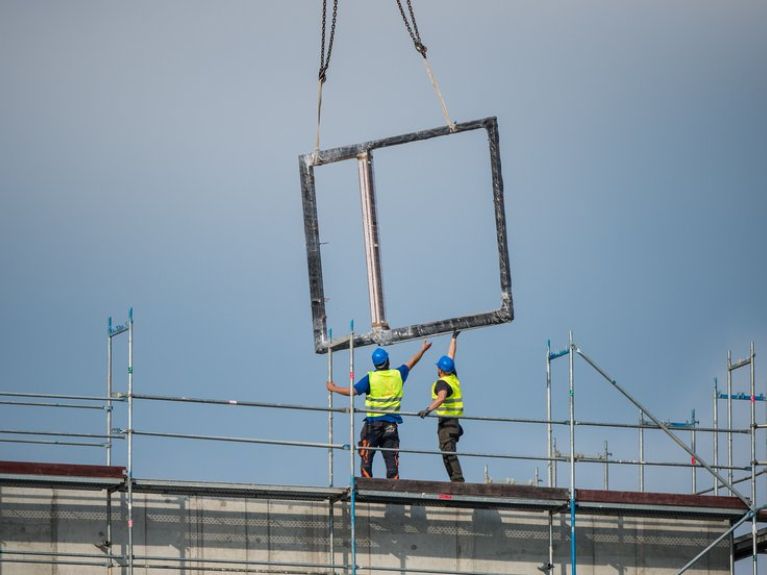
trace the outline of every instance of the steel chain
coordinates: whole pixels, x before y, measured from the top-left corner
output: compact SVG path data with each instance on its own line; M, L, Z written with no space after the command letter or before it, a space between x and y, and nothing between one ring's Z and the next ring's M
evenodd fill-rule
M327 47L327 59L326 56L326 22L327 0L323 0L322 9L321 40L321 55L319 73L319 80L324 83L329 65L333 47L336 27L337 16L338 0L334 0L331 24L330 37Z
M408 33L413 41L415 48L425 59L426 57L427 47L422 43L415 16L412 4L412 0L407 0L408 11L412 22L412 26L402 6L401 0L396 0L396 2Z

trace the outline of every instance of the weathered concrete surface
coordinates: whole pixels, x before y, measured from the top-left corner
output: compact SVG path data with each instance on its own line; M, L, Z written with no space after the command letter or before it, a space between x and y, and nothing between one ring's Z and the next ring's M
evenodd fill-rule
M134 495L136 574L151 575L215 573L214 568L236 568L237 564L214 564L211 560L250 561L250 570L302 573L327 572L329 541L328 503L147 494ZM546 511L471 509L376 503L357 504L357 561L360 574L376 573L375 567L388 567L404 573L411 569L429 569L442 572L534 574L547 559L549 538ZM0 544L4 552L0 575L84 575L127 572L123 565L108 570L103 559L96 566L13 563L7 559L48 560L39 556L7 555L8 551L76 553L105 557L100 547L107 537L106 493L42 488L2 487L0 491ZM673 573L727 528L727 520L642 517L627 514L619 516L578 515L578 571L585 575L664 575ZM334 529L336 573L349 563L348 503L334 504ZM555 574L569 572L569 516L554 515ZM125 495L117 492L113 496L113 553L121 557L127 550ZM729 572L728 543L723 543L688 572L699 575L723 574ZM99 560L88 557L60 557L55 560L92 563Z

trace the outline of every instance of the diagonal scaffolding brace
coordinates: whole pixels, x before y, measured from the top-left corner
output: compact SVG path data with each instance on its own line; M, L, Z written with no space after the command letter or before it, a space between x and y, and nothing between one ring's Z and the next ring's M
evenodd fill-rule
M579 348L575 347L574 350L579 355L593 368L601 375L617 390L627 399L643 412L650 420L668 435L671 439L691 456L698 463L706 469L719 481L750 508L752 508L752 504L751 500L738 491L732 484L723 477L710 465L693 450L689 447L671 431L667 425L653 415L637 400L622 387L604 370Z

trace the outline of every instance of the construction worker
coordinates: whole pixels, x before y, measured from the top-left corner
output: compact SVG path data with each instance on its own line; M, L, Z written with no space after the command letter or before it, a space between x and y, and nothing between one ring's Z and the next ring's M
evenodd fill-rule
M433 383L431 393L432 401L426 409L420 411L418 414L422 419L435 410L439 417L438 424L438 438L440 451L450 453L443 453L443 461L450 480L456 482L465 482L460 463L455 453L457 444L464 431L458 419L463 415L463 399L460 382L457 376L454 360L456 352L457 338L460 331L453 331L447 355L440 357L437 363L438 379Z
M403 392L403 386L411 369L417 364L432 344L424 340L419 351L404 364L395 369L390 369L389 354L382 348L375 349L372 354L372 360L375 370L369 372L354 385L354 395L365 394L367 413L360 435L359 452L361 459L361 473L363 477L372 477L372 462L375 451L367 448L383 448L390 449L382 452L386 467L387 479L399 479L398 467L399 461L397 450L399 446L398 424L403 422L399 413ZM333 381L328 381L326 386L329 391L343 395L350 396L350 388L337 386ZM376 410L383 410L394 413L377 413Z

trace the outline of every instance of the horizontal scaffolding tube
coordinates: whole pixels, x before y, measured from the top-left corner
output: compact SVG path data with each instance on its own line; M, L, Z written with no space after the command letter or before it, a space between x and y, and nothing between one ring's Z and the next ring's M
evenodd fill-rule
M133 394L134 400L144 400L168 402L192 403L249 407L272 408L309 411L327 412L332 411L338 413L348 413L348 408L335 408L331 410L327 407L321 407L292 404L273 403L233 400L195 398L164 396L140 394ZM120 397L128 397L121 394Z
M0 439L0 443L28 444L41 445L58 445L67 446L90 447L106 448L107 444L105 443L70 442L53 440L45 441L47 440L35 440L13 439Z
M742 393L729 394L725 393L719 393L718 398L724 400L728 399L749 401L753 398L750 394ZM753 396L754 401L763 401L767 400L763 394Z
M102 406L78 404L64 404L54 403L32 402L8 401L0 400L0 405L13 405L22 406L45 407L59 407L63 408L86 409L103 411L106 407Z
M95 396L75 395L46 394L42 393L28 393L6 392L0 392L0 397L17 397L34 398L57 399L62 399L86 401L121 401L122 398L113 397L113 398Z
M225 436L217 436L190 434L154 432L133 430L133 435L138 436L183 439L192 439L227 442L288 446L301 447L308 447L328 449L349 449L348 444L337 444L313 442L308 442L262 439Z
M570 462L569 454L562 453L558 456L550 458L543 456L531 456L496 453L474 452L451 452L435 450L427 450L377 447L365 447L370 451L389 451L403 453L439 455L456 455L460 456L535 461L545 461ZM577 463L591 463L623 465L641 465L661 467L678 467L683 468L700 467L700 465L694 465L690 463L676 462L659 462L632 460L607 459L603 457L585 456L576 454L574 458ZM751 468L747 466L715 466L719 469L745 471Z
M329 409L328 407L278 403L258 402L243 400L166 396L143 394L133 394L133 398L137 400L190 403L252 407L285 409L322 412L348 413L350 408L346 407ZM475 416L465 415L461 418L468 421L483 421L530 424L538 424L569 425L569 420L552 420L528 418L517 418L486 416ZM642 424L634 424L582 421L576 421L575 425L582 426L605 427L612 427L630 429L662 429L661 427L650 423ZM747 434L751 432L747 429L732 429L696 427L696 431L703 432L710 432ZM411 417L419 417L419 412L410 412L386 410L354 410L382 414L394 414ZM126 394L116 394L121 400L126 398Z
M142 394L133 394L133 399L168 402L207 404L230 406L272 408L323 412L346 413L350 412L348 407L343 407L330 409L323 406L315 406L235 400L152 395ZM477 416L463 415L462 419L469 421L484 421L510 423L537 424L569 425L569 420L552 420L528 418L517 418L486 416ZM576 421L575 425L582 426L605 427L612 427L630 429L661 429L661 427L650 423L644 424L631 424L602 422ZM419 412L411 412L387 410L361 409L354 412L367 412L379 414L394 414L410 417L419 417ZM710 432L747 434L751 431L747 429L732 429L696 427L696 431L703 432ZM118 394L121 400L128 396Z
M21 558L17 559L3 557L4 553L0 553L0 565L3 563L26 564L47 565L60 565L73 566L96 567L108 567L108 562L104 561L99 562L75 561L65 561L50 559L29 559Z
M95 434L79 433L57 432L30 431L16 430L0 430L0 434L24 435L39 436L73 437L96 439L124 439L124 435L113 435Z
M339 444L276 440L240 437L156 432L134 430L133 435L140 436L180 439L201 440L242 443L330 449L349 450L348 444ZM478 452L459 452L460 456L529 461L550 461L547 456L532 456ZM372 451L395 451L402 453L442 455L450 455L455 453L436 450L427 450L374 447L367 447ZM689 468L694 466L690 463L662 462L656 462L644 461L643 465L662 467L676 467ZM605 458L575 456L577 462L605 464ZM643 462L632 460L608 460L607 464L626 465L639 465ZM726 466L717 466L718 469L748 470L750 467ZM561 455L550 460L564 462L569 461L569 456Z
M25 551L2 548L0 548L0 556L9 555L35 556L40 557L58 557L81 558L85 558L107 560L123 560L124 557L117 555L113 555L101 553L97 554L93 553L60 552L60 551L49 552L43 551Z
M734 371L751 363L751 358L745 358L747 359L740 360L733 363L728 367L729 371Z

